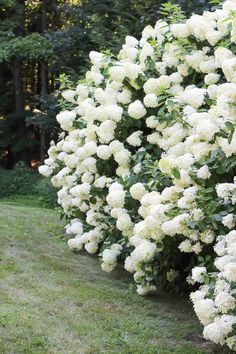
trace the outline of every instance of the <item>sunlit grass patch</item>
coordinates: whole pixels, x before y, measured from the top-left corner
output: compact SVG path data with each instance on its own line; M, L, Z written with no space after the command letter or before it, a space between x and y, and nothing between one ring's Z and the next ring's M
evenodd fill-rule
M130 353L145 354L180 354L229 353L204 341L201 336L201 329L187 299L172 296L160 293L157 297L144 298L137 295L131 284L132 280L129 274L119 269L108 275L101 271L99 261L94 257L69 251L63 238L63 226L56 211L31 206L4 202L0 204L0 305L0 352L4 354L15 353L72 353L90 354L107 353L126 354Z

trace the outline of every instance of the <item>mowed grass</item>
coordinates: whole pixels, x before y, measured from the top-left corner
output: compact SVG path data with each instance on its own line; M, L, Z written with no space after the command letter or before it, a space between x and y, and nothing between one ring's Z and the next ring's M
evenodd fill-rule
M75 254L68 250L63 233L63 226L56 211L6 201L0 203L0 353L29 353L97 354L102 353L133 354L177 354L230 353L227 349L220 348L204 341L201 336L201 327L195 317L190 303L185 299L160 293L156 296L143 298L137 295L132 285L132 278L124 271L118 270L109 275L101 271L99 259L83 254Z

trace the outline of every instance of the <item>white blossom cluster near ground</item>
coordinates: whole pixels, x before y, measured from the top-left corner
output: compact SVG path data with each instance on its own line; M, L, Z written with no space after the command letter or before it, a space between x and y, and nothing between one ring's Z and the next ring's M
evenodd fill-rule
M236 351L236 233L235 229L236 215L236 155L236 0L228 0L213 11L185 19L181 16L170 16L165 20L159 20L154 27L148 26L143 30L141 41L128 35L117 59L108 53L90 52L92 67L75 89L68 89L61 93L65 101L63 111L56 117L62 129L58 143L50 144L49 157L39 169L44 176L52 176L52 184L58 188L58 201L69 221L66 231L71 237L68 243L70 248L77 250L85 249L90 253L98 253L102 260L102 269L109 272L114 269L118 261L122 261L126 270L134 274L138 293L142 295L155 290L158 285L181 291L184 283L199 289L191 293L191 299L196 313L204 327L204 338L226 345ZM193 283L201 283L200 288Z

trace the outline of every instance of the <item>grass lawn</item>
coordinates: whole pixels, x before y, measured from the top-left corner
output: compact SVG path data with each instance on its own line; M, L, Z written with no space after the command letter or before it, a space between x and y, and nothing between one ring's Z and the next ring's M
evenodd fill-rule
M187 300L165 294L144 298L137 295L132 285L132 280L128 273L118 270L109 275L102 272L98 259L84 254L75 254L68 250L63 234L63 227L55 210L42 209L29 203L25 203L1 201L0 206L0 354L25 353L97 354L101 353L132 354L178 354L231 353L226 349L220 348L204 341L201 336L201 327L194 315L191 305Z

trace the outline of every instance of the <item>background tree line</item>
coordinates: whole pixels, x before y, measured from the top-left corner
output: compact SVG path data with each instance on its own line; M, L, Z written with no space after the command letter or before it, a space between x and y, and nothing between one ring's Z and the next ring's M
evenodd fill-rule
M49 142L57 133L56 115L59 110L59 101L57 95L59 84L58 78L63 73L77 80L81 77L88 67L88 55L91 50L105 50L109 48L114 53L118 52L127 34L139 37L144 26L148 24L154 24L160 16L159 9L163 1L157 0L64 0L0 0L0 163L6 168L11 168L19 161L23 161L27 165L32 165L33 161L39 161L44 159ZM204 0L180 0L174 2L179 4L188 14L192 12L201 12L210 7L210 1Z

